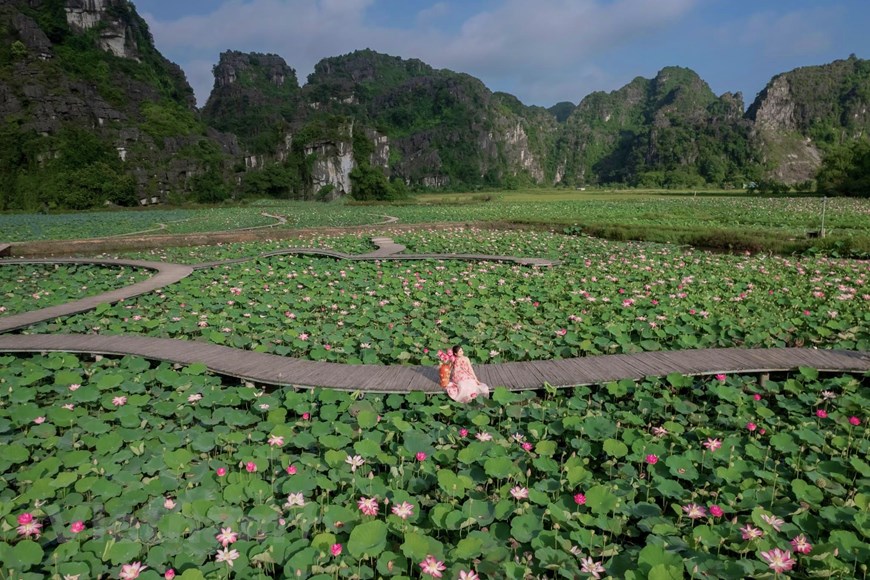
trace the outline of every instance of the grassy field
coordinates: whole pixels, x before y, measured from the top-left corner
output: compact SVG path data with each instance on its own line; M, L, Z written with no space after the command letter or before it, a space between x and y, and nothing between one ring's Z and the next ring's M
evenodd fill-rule
M439 193L418 195L401 203L377 205L342 202L330 204L265 200L238 206L198 209L175 209L47 215L27 214L0 215L1 241L29 241L129 235L139 232L154 234L183 234L233 231L266 226L271 230L378 225L388 216L397 217L400 224L489 222L524 225L617 240L640 240L687 245L729 251L764 251L782 254L814 252L836 256L862 257L870 255L870 201L859 198L765 197L725 191L697 192L530 189L482 194ZM263 214L282 216L286 223L281 224ZM823 228L823 212L826 238L815 237Z

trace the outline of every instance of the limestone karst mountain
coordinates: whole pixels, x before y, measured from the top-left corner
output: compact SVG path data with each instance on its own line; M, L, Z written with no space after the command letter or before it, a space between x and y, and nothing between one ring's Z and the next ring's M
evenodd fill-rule
M745 112L742 94L716 95L693 70L666 66L651 79L638 78L610 93L596 92L582 98L577 105L565 101L548 108L526 106L510 94L494 92L470 75L432 67L420 61L362 50L321 60L303 85L281 55L225 51L215 67L215 87L202 111L196 109L192 92L181 69L161 56L144 21L128 0L0 0L0 209L83 208L109 203L129 205L176 200L216 201L238 195L329 200L351 193L379 196L407 189L444 188L468 190L526 185L680 187L724 186L736 188L764 178L793 184L813 178L827 152L867 136L870 95L870 62L855 57L776 75Z

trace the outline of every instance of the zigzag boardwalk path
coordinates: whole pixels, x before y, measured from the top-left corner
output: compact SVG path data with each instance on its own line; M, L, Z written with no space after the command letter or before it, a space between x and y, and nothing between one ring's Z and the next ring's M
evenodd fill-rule
M434 366L382 365L352 365L311 361L255 352L195 341L127 335L74 335L70 334L24 335L7 334L38 322L89 310L102 303L110 303L149 292L178 281L196 270L252 259L246 258L188 266L170 263L123 260L5 259L0 264L43 263L79 263L134 266L156 270L156 274L147 280L127 287L53 307L0 318L0 348L2 352L43 352L50 351L113 355L131 355L183 364L203 363L214 372L258 383L307 387L325 387L353 391L399 393L415 391L439 392L437 370ZM546 384L556 387L566 387L671 374L706 375L722 373L763 373L795 370L804 366L828 372L870 373L870 356L863 352L793 348L773 349L741 349L727 348L596 356L556 360L474 365L480 380L494 387L503 386L513 390L537 389ZM542 259L505 256L438 254L401 254L406 249L389 238L372 238L378 250L365 254L353 255L313 248L290 248L262 255L295 254L319 255L352 260L412 260L435 259L496 260L534 266L552 266L557 262Z

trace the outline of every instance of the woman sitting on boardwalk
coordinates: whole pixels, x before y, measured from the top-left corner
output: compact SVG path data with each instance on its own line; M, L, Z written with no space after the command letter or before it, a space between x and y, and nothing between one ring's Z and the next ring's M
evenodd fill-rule
M466 403L480 396L485 397L489 397L489 387L478 380L473 370L469 359L465 356L462 348L459 344L452 348L452 352L454 359L452 366L452 379L446 389L448 396L459 402Z

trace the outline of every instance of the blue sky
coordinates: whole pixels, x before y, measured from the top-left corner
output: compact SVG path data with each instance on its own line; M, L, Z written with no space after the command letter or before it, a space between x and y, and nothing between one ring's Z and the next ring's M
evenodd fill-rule
M870 3L865 0L440 0L133 0L138 12L147 20L159 51L183 68L202 106L213 86L212 66L218 62L220 51L233 50L279 54L295 69L302 85L318 60L366 48L404 58L418 58L437 68L445 68L479 77L491 90L510 92L529 105L550 106L560 101L579 102L587 93L616 90L638 76L652 78L662 67L674 65L692 68L718 93L742 91L747 107L773 75L802 66L822 64L854 54L870 59Z

